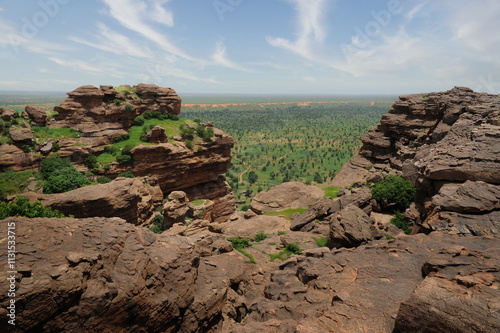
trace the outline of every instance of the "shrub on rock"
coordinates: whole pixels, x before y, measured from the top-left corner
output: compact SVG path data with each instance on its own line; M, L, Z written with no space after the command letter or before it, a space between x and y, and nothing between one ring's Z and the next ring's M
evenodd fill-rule
M394 204L396 210L397 209L406 210L414 200L415 192L415 188L413 184L405 179L398 175L390 175L383 180L377 183L371 191L372 197L379 202L385 201L389 204Z

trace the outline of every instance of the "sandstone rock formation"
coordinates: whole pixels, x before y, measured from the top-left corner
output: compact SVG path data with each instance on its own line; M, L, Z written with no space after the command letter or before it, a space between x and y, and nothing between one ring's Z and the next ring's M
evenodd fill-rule
M54 110L58 113L49 128L71 128L81 133L75 138L64 138L57 141L60 157L69 158L79 171L86 172L85 158L92 154L97 155L103 152L104 146L112 144L113 138L127 133L132 125L135 118L147 111L156 111L176 115L181 112L181 99L172 88L160 88L153 84L140 84L134 87L126 86L115 87L109 86L82 86L68 93L68 98ZM113 179L125 171L130 171L136 176L142 177L149 175L158 179L158 183L165 195L178 189L187 192L190 200L207 199L214 202L211 215L211 220L220 221L227 219L234 211L236 207L234 197L228 184L220 175L225 173L231 165L231 149L233 145L233 139L214 127L213 141L198 144L195 150L188 149L183 142L169 143L164 128L156 125L149 134L150 141L159 144L155 145L139 145L132 150L133 161L130 165L111 163L109 170L102 171L104 175ZM52 141L37 144L37 152L22 152L22 145L32 145L33 134L29 128L10 127L11 135L16 145L7 144L0 146L0 171L12 170L16 171L37 170L42 157L54 150ZM40 125L44 124L48 118L44 111L34 106L27 106L25 113L35 122ZM10 116L7 111L3 111L2 115Z
M58 332L65 331L98 332L204 332L215 329L222 321L222 310L231 284L239 282L248 270L241 255L223 255L232 248L219 238L210 236L193 239L178 236L156 235L146 229L132 225L119 218L57 219L40 219L9 218L1 223L16 223L16 245L18 249L16 283L19 287L16 293L16 326L9 326L9 332L34 331ZM7 329L6 307L9 300L6 293L1 293L0 326L3 331ZM0 286L4 291L9 289L7 278L1 278ZM0 250L2 260L7 260L6 246ZM0 235L2 239L7 237L6 228L2 228ZM241 275L236 275L233 270L240 266Z
M252 210L259 214L271 211L280 211L289 208L305 208L310 204L323 198L324 192L319 188L314 186L310 186L297 182L287 182L272 188L268 191L258 193L253 199L251 203Z
M499 324L498 303L500 292L493 282L499 280L498 255L500 237L460 237L433 233L429 235L399 236L393 241L381 240L353 249L328 250L324 248L305 251L280 265L280 269L272 273L270 282L265 289L265 298L257 301L249 306L250 312L243 323L233 325L231 332L309 332L393 332L395 327L404 332L426 331L433 332L465 328L464 332L473 332L474 327L489 331L495 331ZM431 269L438 276L442 266L449 270L447 277L436 278L442 282L439 286L422 276L430 262L434 263ZM428 284L437 288L446 287L429 293ZM446 296L451 297L450 308L444 300ZM446 285L452 278L465 281L456 282ZM426 306L436 304L436 311L431 314L433 308ZM462 316L457 313L468 313L472 316ZM468 326L473 320L478 320L475 325ZM440 260L433 260L438 252ZM471 287L475 283L479 288Z
M49 120L49 117L43 108L41 107L36 106L32 105L27 105L25 108L25 112L28 116L33 121L33 125L38 126L42 126L46 125Z
M120 177L109 183L83 187L68 192L55 194L39 194L31 192L26 194L33 203L37 199L45 206L58 210L66 215L72 215L78 218L83 217L119 217L132 224L150 226L153 212L156 207L160 206L163 200L163 195L155 180L147 177L143 178L126 178Z
M344 186L346 182L373 181L384 175L395 173L402 173L415 184L417 189L415 210L420 228L425 231L438 230L445 232L466 235L471 234L475 235L498 233L500 226L498 208L491 202L498 202L500 197L496 188L500 183L500 96L476 93L467 88L456 87L446 92L402 96L382 118L379 126L370 130L362 139L363 143L360 153L344 165L340 173L334 178L333 185Z

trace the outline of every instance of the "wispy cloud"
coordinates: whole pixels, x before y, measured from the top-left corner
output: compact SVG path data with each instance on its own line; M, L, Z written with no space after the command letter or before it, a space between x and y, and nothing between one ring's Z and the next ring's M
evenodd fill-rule
M16 53L23 49L34 53L48 55L52 55L56 54L56 51L64 51L69 49L67 46L60 44L45 41L38 38L36 36L32 38L28 38L11 26L6 23L0 21L0 31L2 32L0 35L0 45L9 46L14 53Z
M88 62L76 59L67 60L56 57L49 57L48 59L59 65L87 73L100 74L110 72L110 68L109 64L100 64ZM115 70L113 70L114 76L119 76L119 73Z
M254 72L241 66L237 64L228 58L227 55L226 48L223 42L218 42L216 45L216 50L212 57L215 63L224 67L241 71L248 72Z
M322 43L327 35L326 30L323 24L323 20L326 7L329 0L289 0L293 5L298 14L298 26L297 39L292 41L282 38L270 37L266 37L267 42L271 45L277 47L290 51L300 56L310 60L314 58L314 51L313 46L317 43Z
M209 83L222 83L213 78L201 78L189 71L184 70L180 68L173 66L157 63L158 64L148 65L143 69L144 73L136 77L142 81L155 83L161 85L168 85L170 81L169 78L174 77L185 79L192 81L202 82Z
M112 30L104 24L99 22L96 27L100 30L100 35L96 37L99 42L94 43L78 37L70 36L69 39L75 42L99 49L103 51L110 52L115 54L126 55L143 58L153 58L153 55L149 48L136 45L127 37Z
M109 7L109 15L118 21L122 25L128 29L134 31L142 36L158 45L163 50L173 55L190 60L195 60L195 59L173 44L165 35L151 27L146 21L151 20L156 22L160 22L168 26L173 26L173 14L169 11L165 10L162 6L165 2L164 0L152 0L149 2L150 6L144 1L130 0L103 0L105 4Z

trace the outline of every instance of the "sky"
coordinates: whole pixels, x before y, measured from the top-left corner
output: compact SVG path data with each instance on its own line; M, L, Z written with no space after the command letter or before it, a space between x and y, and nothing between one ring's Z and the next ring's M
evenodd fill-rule
M399 94L444 91L457 86L466 86L478 91L500 94L500 1L494 0L264 0L1 0L0 5L0 90L70 91L82 85L112 85L150 83L173 88L179 93L299 94Z

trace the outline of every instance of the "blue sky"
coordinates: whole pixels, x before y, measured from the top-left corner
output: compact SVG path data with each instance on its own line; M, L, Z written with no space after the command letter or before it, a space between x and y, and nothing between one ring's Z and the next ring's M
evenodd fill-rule
M44 90L69 91L81 85L156 83L161 86L169 86L182 93L398 94L448 90L457 84L481 91L500 94L500 0L440 0L436 1L398 0L94 0L5 0L0 2L0 90Z

